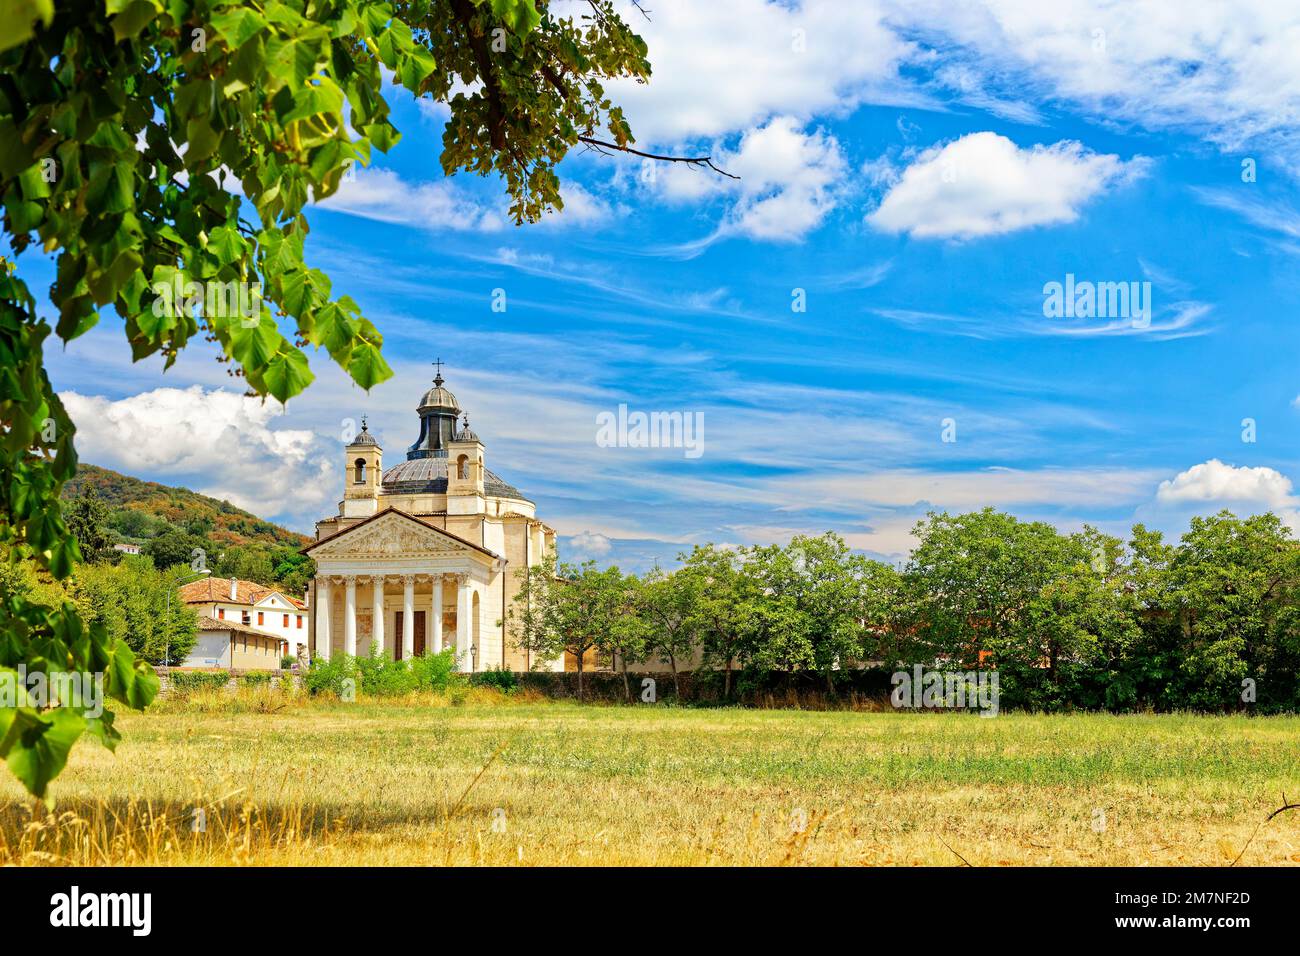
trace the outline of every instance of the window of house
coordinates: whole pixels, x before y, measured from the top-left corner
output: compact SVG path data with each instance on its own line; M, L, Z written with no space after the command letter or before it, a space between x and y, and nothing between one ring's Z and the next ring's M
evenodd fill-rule
M296 627L300 630L303 626L303 615L299 614L300 615L296 615Z
M225 608L218 608L218 620L225 620Z
M257 615L257 622L259 626L264 625L264 612L259 611Z
M290 618L289 614L283 614L283 626L286 630L289 626L290 622Z
M241 622L245 625L251 625L251 613L248 611L241 611Z

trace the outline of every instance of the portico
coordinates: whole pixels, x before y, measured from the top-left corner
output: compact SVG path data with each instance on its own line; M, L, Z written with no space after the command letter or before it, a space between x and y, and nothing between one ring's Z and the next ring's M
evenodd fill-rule
M437 653L449 646L454 648L458 670L467 672L501 665L500 641L486 641L482 616L489 603L488 584L504 565L499 556L400 511L390 509L304 549L316 560L314 632L313 652L325 659L338 652L351 656L370 654L373 649L399 660L428 652Z

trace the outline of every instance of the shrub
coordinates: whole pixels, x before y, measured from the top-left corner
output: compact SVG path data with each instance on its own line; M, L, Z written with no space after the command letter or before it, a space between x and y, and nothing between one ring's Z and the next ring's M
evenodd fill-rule
M384 654L376 652L364 657L337 656L328 661L314 659L304 679L310 694L331 693L342 696L348 679L355 681L354 688L357 693L382 697L399 696L418 691L445 691L455 682L454 665L454 651L448 649L436 654L429 653L407 660L396 661Z
M280 664L281 669L290 669L297 661L296 657L292 655L287 655L282 658Z
M499 668L494 667L471 674L469 680L470 686L495 688L506 694L512 693L518 686L518 679L515 673L503 666Z
M172 671L169 676L169 682L172 692L186 693L206 689L218 689L225 688L229 682L230 674L226 671Z
M422 690L445 691L454 680L455 652L449 648L435 654L428 652L412 659L410 665L416 680L417 687Z
M246 686L252 687L269 686L271 681L271 672L267 671L253 671L246 674L242 675L241 682Z
M314 695L325 693L343 697L346 680L357 681L357 669L355 659L344 655L339 655L326 660L319 657L314 657L304 677L304 683L309 693Z

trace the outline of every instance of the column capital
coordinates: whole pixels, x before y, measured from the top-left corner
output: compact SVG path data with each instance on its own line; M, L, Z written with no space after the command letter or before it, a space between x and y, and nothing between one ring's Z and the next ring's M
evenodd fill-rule
M447 576L453 578L461 587L468 582L470 578L470 574L467 572L454 572Z
M416 582L418 575L409 573L399 576L404 586L413 586Z

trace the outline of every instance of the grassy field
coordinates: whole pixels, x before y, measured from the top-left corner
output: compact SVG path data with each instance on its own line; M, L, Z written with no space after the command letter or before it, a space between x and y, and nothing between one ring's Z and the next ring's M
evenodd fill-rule
M1300 810L1259 825L1285 794L1300 799L1300 719L1176 716L1070 716L926 714L609 707L500 700L478 692L460 707L438 698L389 703L299 703L274 713L236 712L217 702L168 703L158 712L118 717L125 739L115 756L91 743L82 744L54 788L54 812L26 801L7 774L0 790L0 862L35 864L614 864L905 865L1226 864L1246 848L1241 865L1300 864ZM205 829L191 832L195 806L204 807Z

